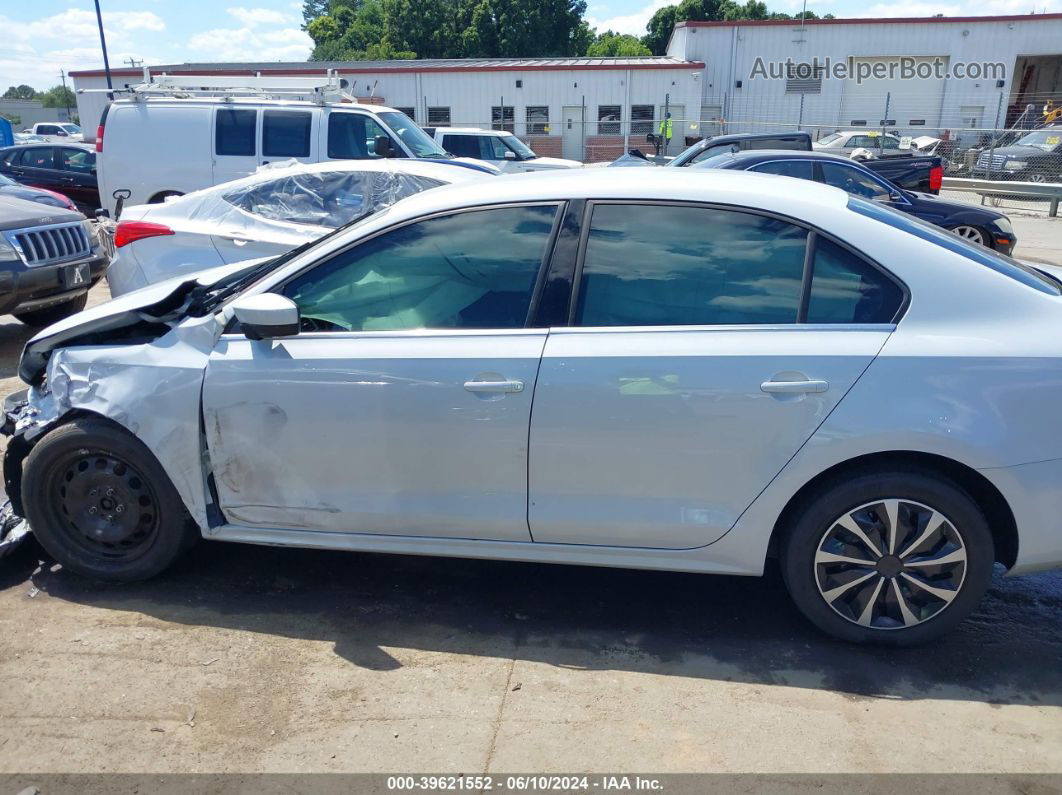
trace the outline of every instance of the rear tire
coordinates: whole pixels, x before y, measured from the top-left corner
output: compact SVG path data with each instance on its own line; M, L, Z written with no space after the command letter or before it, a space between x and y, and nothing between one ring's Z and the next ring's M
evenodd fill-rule
M89 577L115 581L138 581L160 574L200 537L172 483L148 448L131 434L100 418L78 418L49 432L32 448L24 464L22 493L26 516L39 542L63 567Z
M994 559L994 546L988 523L974 500L958 485L933 471L866 471L828 484L797 508L781 548L781 566L786 585L799 610L822 631L849 642L901 646L924 643L945 634L973 611L989 585Z
M41 309L13 314L16 319L28 326L35 327L47 326L66 318L83 310L87 303L87 291L69 301Z

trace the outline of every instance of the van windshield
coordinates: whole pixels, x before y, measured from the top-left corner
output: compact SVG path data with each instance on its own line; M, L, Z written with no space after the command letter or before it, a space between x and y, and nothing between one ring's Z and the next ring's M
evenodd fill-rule
M387 111L378 113L379 118L398 136L416 158L440 159L452 157L430 138L407 116L403 113L395 111Z

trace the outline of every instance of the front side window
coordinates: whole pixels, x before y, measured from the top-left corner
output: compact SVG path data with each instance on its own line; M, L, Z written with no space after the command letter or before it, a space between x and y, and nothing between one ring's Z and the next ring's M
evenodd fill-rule
M262 149L264 157L282 157L305 158L310 156L310 148L312 117L311 113L292 111L268 111L263 112L263 134Z
M418 176L385 172L336 171L288 175L249 187L243 187L224 194L222 199L245 212L273 221L321 226L334 229L355 219L390 205L402 198L444 184L440 181Z
M60 128L56 125L40 125L38 128L38 133L45 135L54 135L60 133Z
M60 125L64 130L70 134L78 134L82 133L82 129L79 125L70 123L71 124L66 124Z
M802 160L787 160L785 161L777 161L759 164L749 169L754 172L765 173L802 179L813 180L813 166L810 161Z
M892 191L882 183L853 167L842 164L823 161L822 166L824 181L829 185L840 188L850 194L870 199L886 200L890 198Z
M54 151L52 147L33 147L26 150L23 154L19 165L24 167L48 169L54 168Z
M216 111L215 152L217 156L252 156L256 155L255 137L257 110L220 108Z
M479 136L480 158L487 160L503 160L508 149L500 137L496 136Z
M305 329L320 331L364 331L433 328L441 329L520 328L525 325L537 276L546 254L557 209L555 205L498 208L465 212L422 220L380 235L330 259L291 281L282 291L299 306Z
M373 118L362 114L334 112L328 116L328 136L327 153L329 159L375 159L381 157L375 152L376 137L381 136L391 137Z
M643 326L796 323L799 308L807 234L806 230L783 221L746 212L697 207L616 204L594 207L578 291L577 322L583 326Z
M448 134L443 136L443 140L447 151L458 157L467 157L477 159L483 157L480 147L480 136L459 134Z
M806 322L821 324L891 323L903 302L903 293L900 287L876 268L846 249L818 235L815 242L814 265Z
M515 132L514 115L514 106L492 106L491 110L492 118L492 124L491 129L511 132Z
M63 170L72 171L83 173L89 173L95 168L96 160L96 156L95 152L80 149L70 148L63 148L60 150L61 156L61 167Z
M523 160L534 159L538 157L530 147L521 140L515 136L506 136L500 139L504 146L515 153Z

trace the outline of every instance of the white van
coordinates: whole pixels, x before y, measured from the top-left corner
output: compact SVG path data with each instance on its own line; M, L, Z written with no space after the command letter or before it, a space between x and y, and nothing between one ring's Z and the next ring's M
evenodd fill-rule
M102 206L114 215L117 193L125 197L125 205L156 203L168 198L250 175L268 163L295 160L306 163L336 160L402 157L433 159L453 158L402 112L384 106L243 97L174 97L164 96L114 100L104 109L96 139L98 185ZM472 160L470 165L493 171L489 165Z

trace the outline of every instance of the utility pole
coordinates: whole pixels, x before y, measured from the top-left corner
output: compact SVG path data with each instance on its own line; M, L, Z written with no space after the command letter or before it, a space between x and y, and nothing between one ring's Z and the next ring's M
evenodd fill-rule
M108 89L112 89L113 87L107 52L105 37L99 0L95 0L95 7L101 44L101 46ZM108 97L113 100L113 94L109 92Z
M63 90L63 97L64 103L67 113L67 121L72 121L72 118L70 114L70 108L65 79L65 71L61 69L60 73Z

